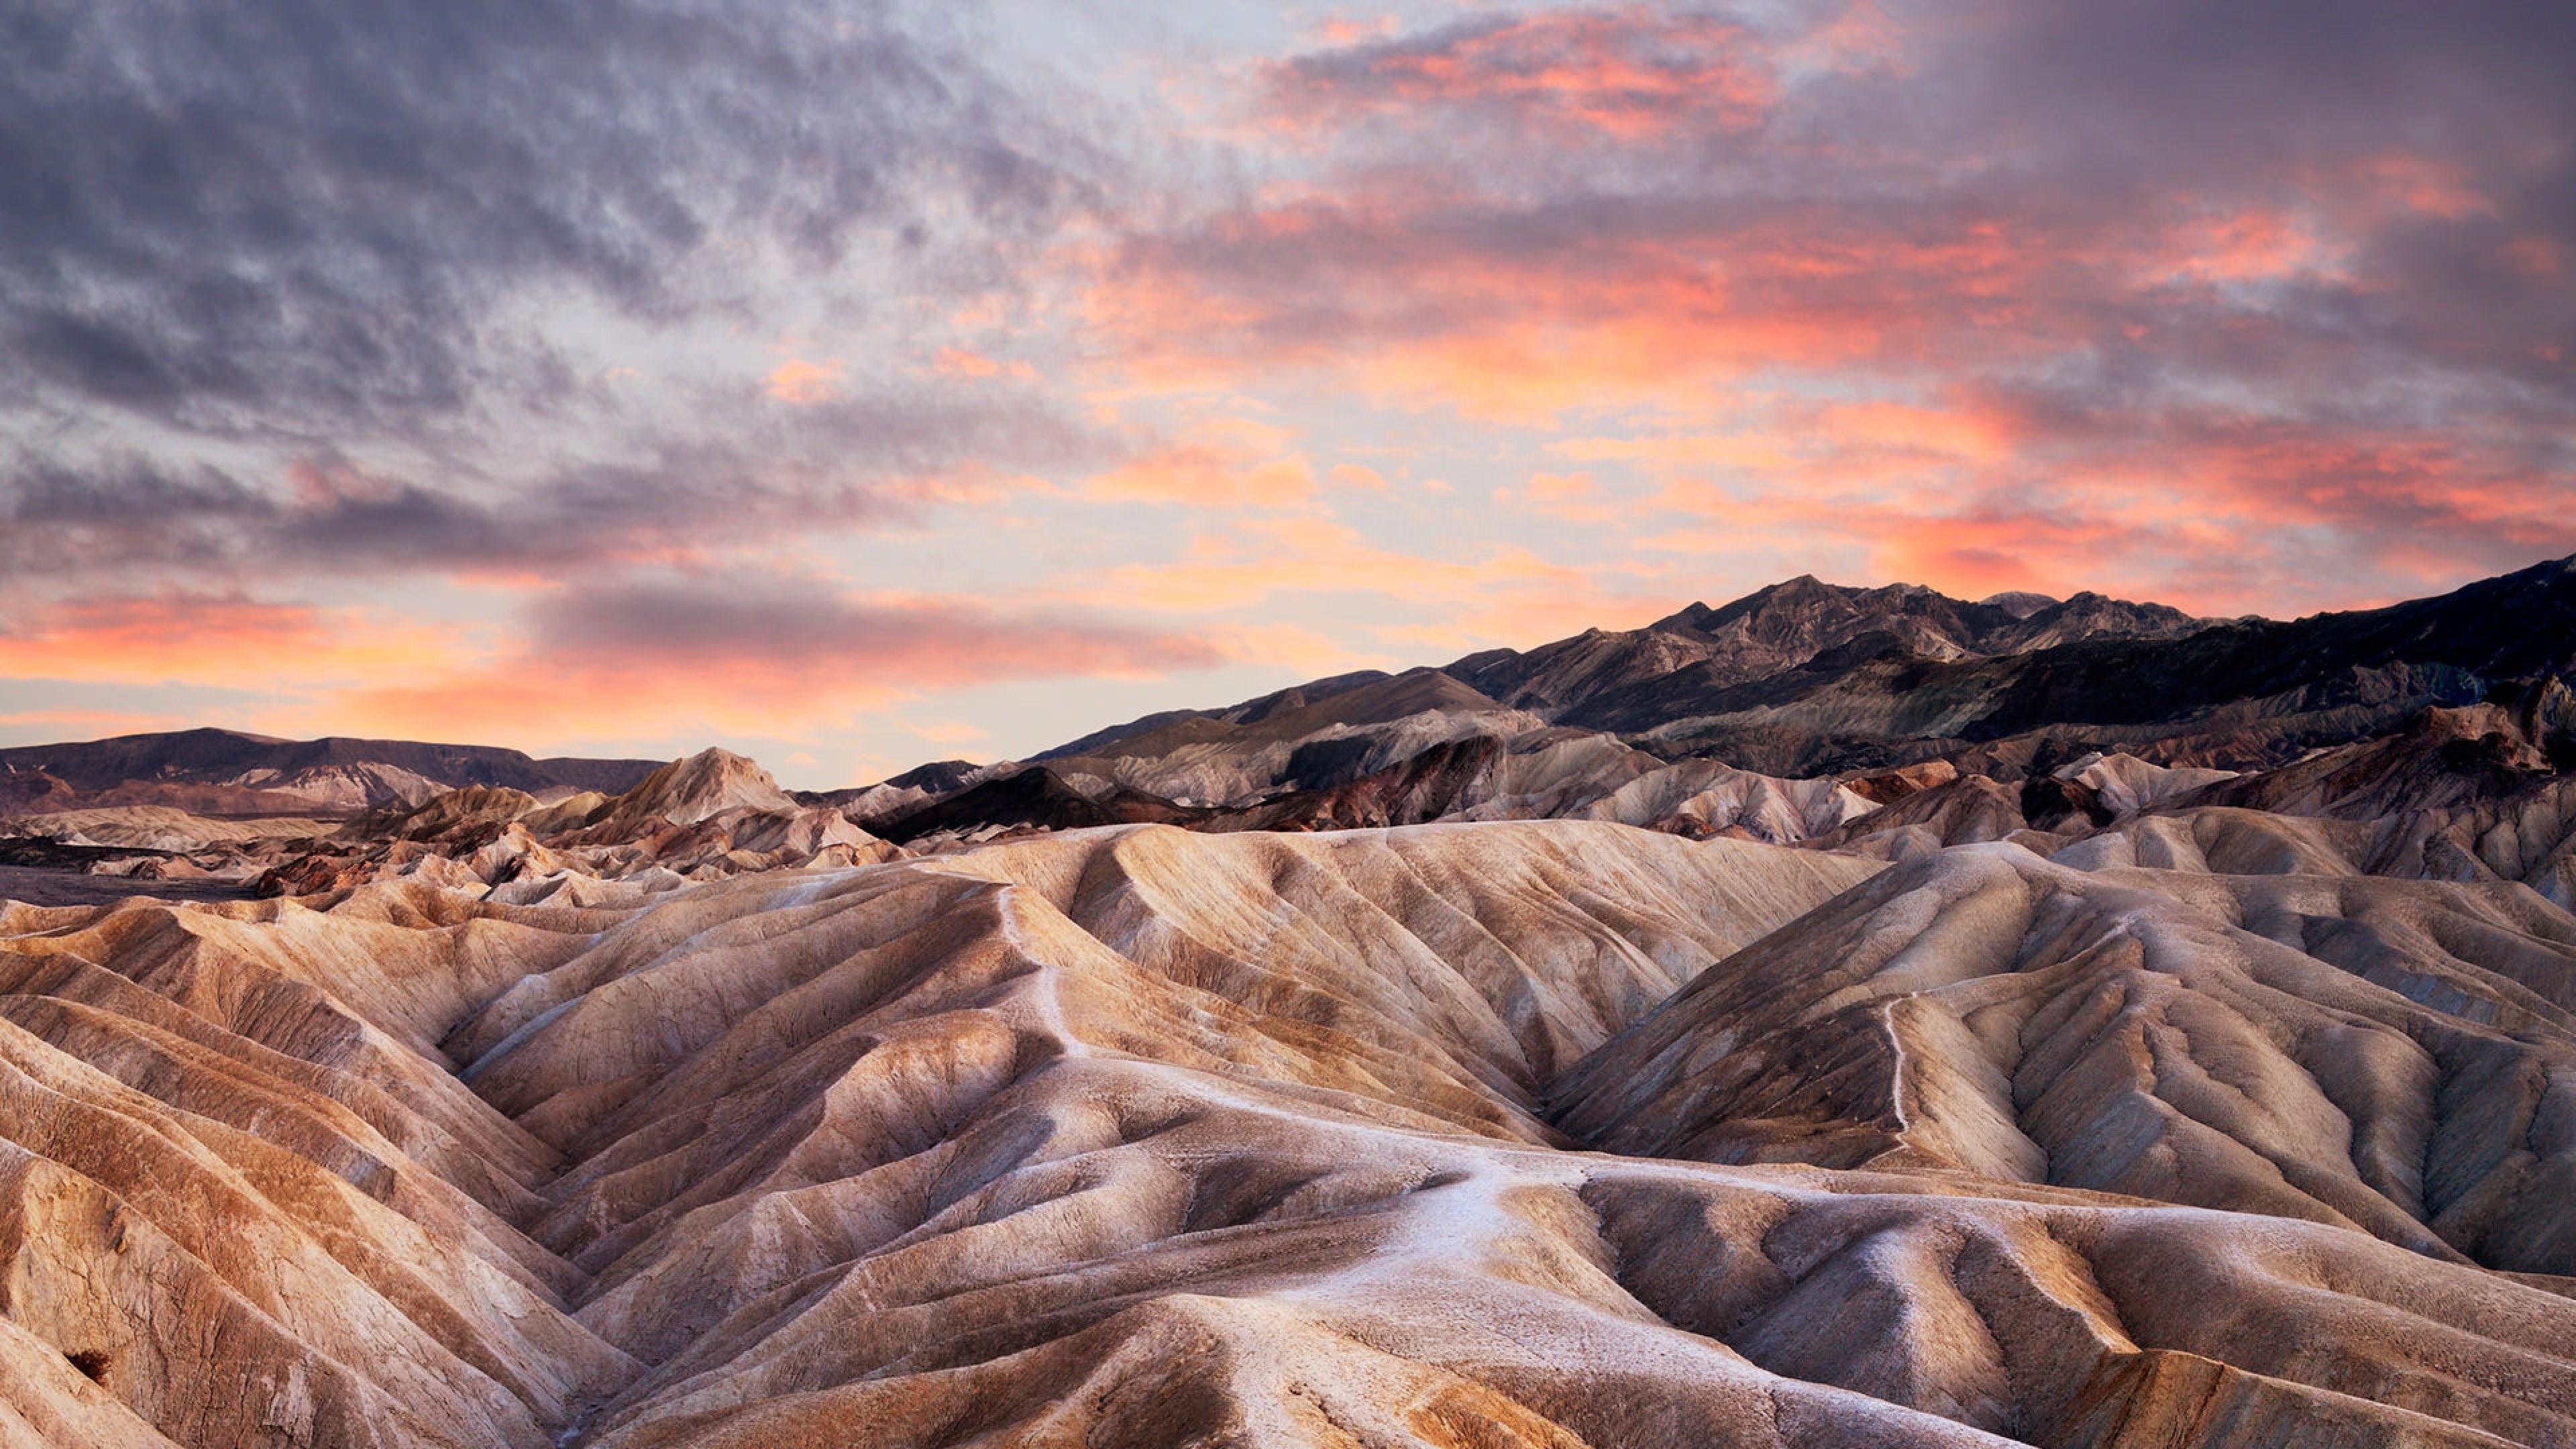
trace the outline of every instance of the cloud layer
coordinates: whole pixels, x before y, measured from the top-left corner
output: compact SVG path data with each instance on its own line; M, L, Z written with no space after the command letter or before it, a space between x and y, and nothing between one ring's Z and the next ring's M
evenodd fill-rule
M866 525L897 506L887 486L926 472L1081 451L1082 434L1049 400L883 371L769 409L756 371L721 363L727 337L779 335L869 297L1011 279L1011 255L1080 207L1089 183L1044 157L1071 147L1003 88L885 4L738 6L622 0L402 1L357 9L302 0L44 0L14 12L0 62L0 420L21 448L0 458L0 508L14 568L430 568L621 555L813 525Z
M1273 62L1261 96L1279 130L1330 157L1317 176L1129 243L1093 305L1146 375L1324 373L1357 392L1496 426L1606 428L1592 456L1634 460L1635 502L1721 525L1878 541L1872 557L1945 583L2072 587L2107 577L2256 606L2332 601L2359 569L2389 582L2576 549L2576 271L2576 93L2547 79L2576 59L2576 23L2527 5L2222 7L2123 3L1809 7L1775 23L1640 7L1485 18Z
M858 0L322 4L315 0L35 0L0 25L0 660L63 719L82 689L218 688L216 660L284 680L259 723L284 730L428 719L531 747L610 738L677 747L704 730L893 767L934 736L1025 752L1118 716L1320 671L1625 624L1802 571L1984 591L2100 587L2213 612L2295 612L2426 592L2576 546L2576 18L2535 4L1843 0L1738 6L1421 4L1298 39L1193 6L1099 15ZM1042 711L1003 681L1055 679Z
M59 405L113 408L193 430L397 427L466 410L491 386L569 392L576 340L502 314L531 289L559 288L618 312L655 319L745 299L724 266L773 251L793 266L826 270L890 233L901 246L925 246L933 198L957 208L957 225L1011 237L1046 227L1073 185L1020 144L1048 139L1000 93L900 29L886 6L811 4L741 7L616 0L399 0L358 9L311 0L40 0L15 10L0 66L0 282L15 390Z
M819 580L752 583L680 578L557 592L538 599L516 645L469 666L422 680L376 677L335 702L359 727L394 733L428 718L465 733L538 727L564 737L615 737L636 716L739 735L815 732L846 724L851 713L913 701L936 692L1009 680L1057 680L1077 676L1130 677L1208 668L1225 656L1203 640L1124 625L1088 611L997 609L941 598L848 596Z

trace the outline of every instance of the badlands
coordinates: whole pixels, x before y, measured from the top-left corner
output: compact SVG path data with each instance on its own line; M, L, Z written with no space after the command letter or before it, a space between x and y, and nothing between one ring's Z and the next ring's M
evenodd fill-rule
M2576 560L2388 610L2282 622L2193 620L2154 606L1789 585L1635 630L1142 720L1015 766L943 762L852 792L800 797L720 750L663 766L199 733L13 752L0 930L0 1444L162 1446L1596 1446L2576 1446L2576 700Z

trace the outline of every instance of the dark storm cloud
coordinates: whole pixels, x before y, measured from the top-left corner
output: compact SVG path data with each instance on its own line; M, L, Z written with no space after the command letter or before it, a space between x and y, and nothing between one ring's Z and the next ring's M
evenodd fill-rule
M133 459L83 472L39 463L26 468L0 497L8 521L30 527L119 527L156 516L195 519L264 519L274 512L272 501L215 468L200 468L184 473L164 471L147 462Z
M802 0L749 6L680 0L29 0L0 10L0 438L0 566L24 577L143 566L216 575L549 566L746 542L772 532L886 523L907 507L887 486L980 459L1004 466L1085 455L1097 442L1035 388L964 388L883 371L814 406L789 409L675 344L642 359L656 379L612 388L605 371L691 325L759 339L870 306L876 289L1008 284L1011 256L1081 204L1091 184L1051 159L1081 150L955 51L871 0Z
M680 269L721 232L769 238L812 267L840 260L866 229L913 226L925 191L960 197L977 225L1008 233L1039 226L1064 202L1069 182L998 129L1027 123L959 63L894 30L882 7L863 3L720 6L609 0L401 0L358 6L315 0L30 0L0 23L0 322L13 388L210 428L315 419L337 429L456 410L509 359L492 346L494 298L532 283L573 288L635 315L666 316L702 303Z

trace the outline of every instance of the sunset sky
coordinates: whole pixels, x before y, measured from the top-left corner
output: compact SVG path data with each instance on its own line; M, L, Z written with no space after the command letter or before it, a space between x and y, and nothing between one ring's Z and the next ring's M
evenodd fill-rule
M2146 597L2208 614L2295 614L2436 592L2576 547L2576 7L2532 2L2162 3L2038 0L1603 7L740 3L685 0L31 0L0 15L0 744L213 724L664 757L720 741L808 788L863 782L929 758L1018 756L1150 709L1225 703L1304 678L1626 626L1787 577Z

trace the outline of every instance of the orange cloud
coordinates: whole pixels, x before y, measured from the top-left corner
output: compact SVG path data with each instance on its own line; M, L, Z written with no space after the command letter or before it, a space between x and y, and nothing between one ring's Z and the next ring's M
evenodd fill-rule
M1151 449L1082 485L1086 495L1105 500L1154 502L1195 507L1287 508L1306 504L1316 493L1316 480L1308 458L1291 447L1292 433L1254 420L1234 418L1197 424L1173 441Z
M1336 15L1325 19L1312 28L1311 35L1327 45L1345 46L1367 41L1385 39L1397 33L1400 28L1399 20L1391 15L1356 18Z
M2336 263L2335 253L2313 220L2266 207L2212 214L2184 221L2166 233L2162 247L2146 255L2146 268L2152 278L2217 283L2280 281L2331 269Z
M792 405L813 405L827 402L838 396L846 370L843 359L833 358L818 362L792 358L765 376L766 391L773 397Z
M1830 22L1793 42L1781 59L1789 66L1803 65L1845 74L1857 74L1875 70L1911 75L1914 68L1905 50L1906 34L1875 0L1857 0Z
M179 683L235 687L249 683L293 685L395 674L452 653L452 633L300 604L268 603L240 595L169 594L68 600L40 610L29 624L0 634L0 676L104 682Z
M2555 282L2567 272L2570 247L2557 239L2536 233L2513 237L2501 244L2499 254L2509 267L2529 277ZM2553 362L2564 361L2563 350L2544 350L2539 354Z
M182 730L205 723L201 717L113 710L41 709L0 714L0 729L44 741L80 738L104 738L119 735Z
M1140 240L1100 271L1085 301L1084 314L1134 380L1148 385L1203 386L1213 377L1252 383L1287 367L1340 376L1369 397L1498 421L1544 424L1571 411L1656 406L1699 409L1760 371L1918 368L1936 358L1985 363L2033 358L2086 339L2090 316L2035 307L2025 296L2063 289L2050 275L2077 268L2169 272L2209 250L2205 236L2161 234L2117 257L2070 248L2065 237L2017 234L1994 219L1954 214L1898 231L1798 209L1749 217L1712 216L1694 230L1654 236L1558 235L1474 199L1365 191L1338 198L1311 196L1212 219L1190 235ZM1523 246L1513 231L1526 225L1537 233Z
M2401 592L2410 582L2447 588L2472 575L2576 550L2576 519L2562 503L2576 492L2576 479L2503 452L2483 452L2442 433L2407 428L2331 429L2259 419L2190 416L2096 440L2039 470L2015 450L1963 461L1936 488L1904 469L1872 471L1866 451L1846 463L1829 454L1792 460L1809 485L1723 487L1685 474L1672 479L1645 506L1697 522L1654 531L1650 546L1680 554L1738 548L1754 538L1784 550L1811 550L1833 541L1859 550L1877 576L1921 582L1971 597L2010 588L2062 594L2087 588L2158 598L2202 613L2289 613L2351 605L2350 579L2357 570L2382 571ZM2464 574L2462 557L2487 560Z
M1916 487L1947 487L2016 465L2023 450L2037 441L2027 420L1968 392L1932 400L1813 400L1748 394L1731 414L1712 415L1705 430L1625 436L1586 436L1552 444L1550 451L1571 461L1630 467L1661 483L1660 502L1687 507L1692 499L1716 496L1706 479L1725 478L1739 485L1791 490L1808 499L1829 499Z
M1166 562L1125 565L1070 588L1067 596L1086 602L1194 617L1221 616L1284 595L1319 595L1387 601L1435 612L1481 641L1557 637L1605 615L1633 613L1638 601L1606 591L1600 572L1554 562L1523 546L1495 543L1465 561L1387 548L1342 522L1317 514L1298 514L1249 526L1199 534L1181 557ZM1343 659L1351 657L1349 640L1342 641Z
M963 721L915 723L907 726L911 733L935 744L952 747L980 742L990 738L990 731Z

